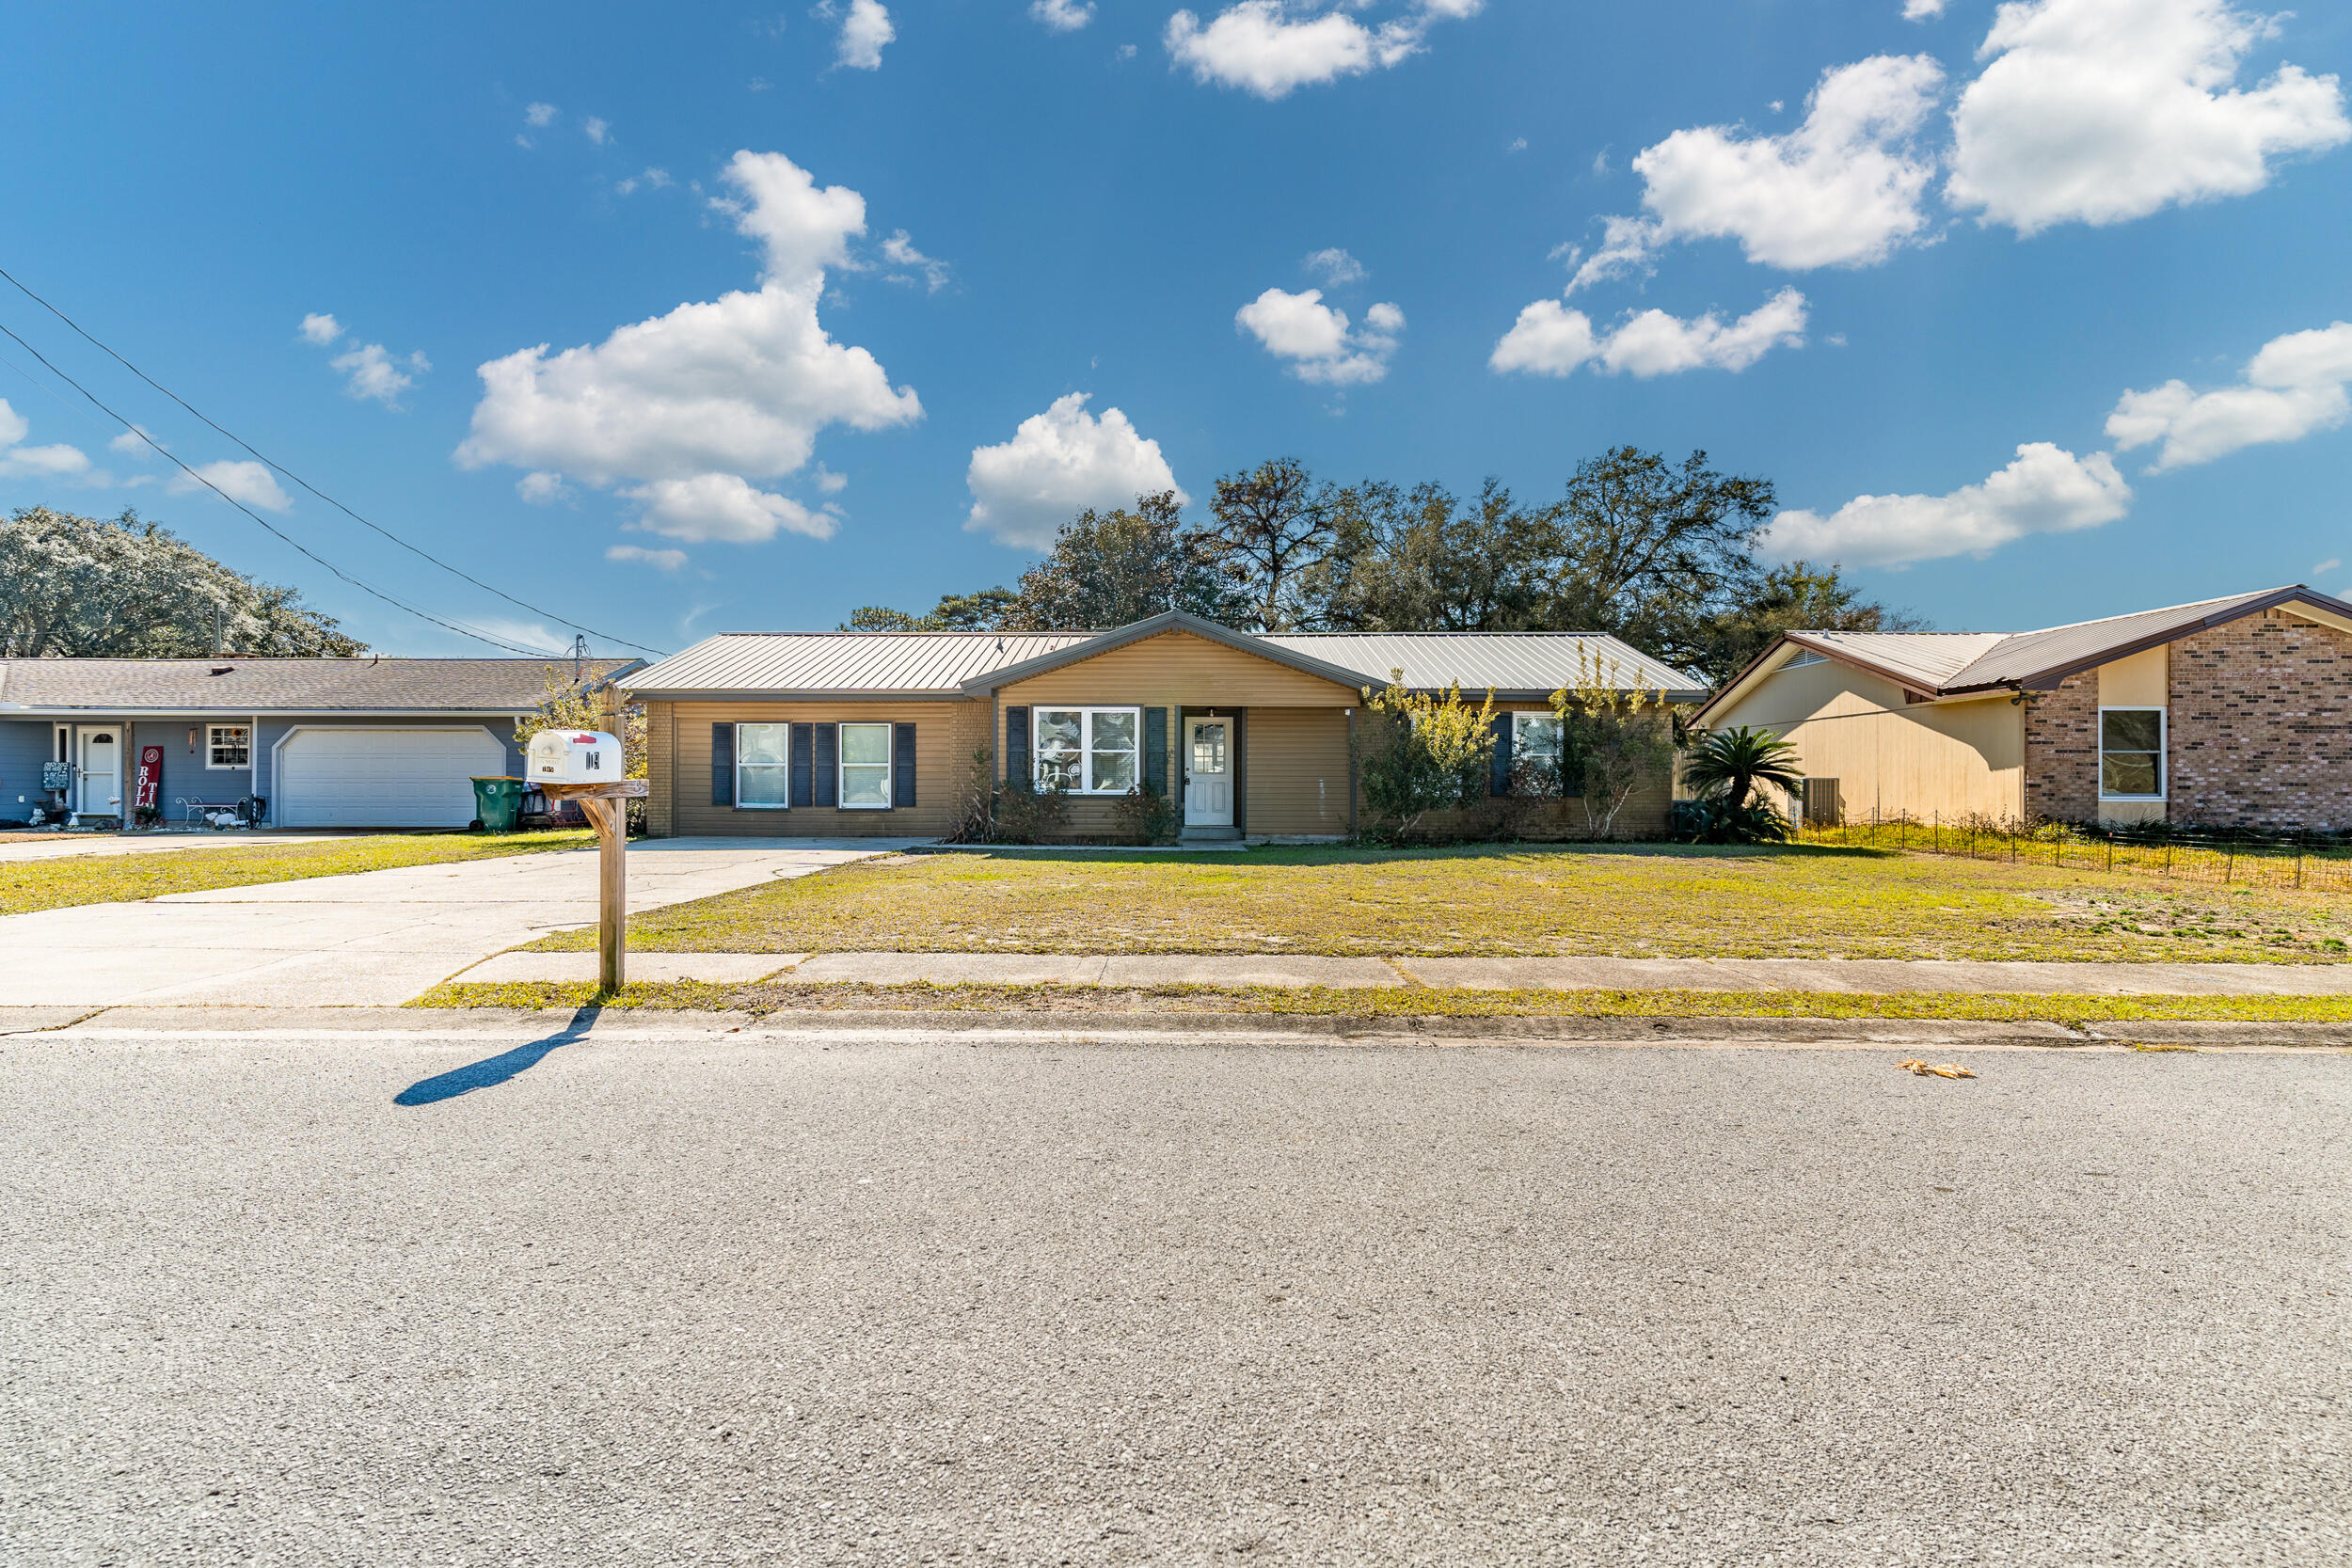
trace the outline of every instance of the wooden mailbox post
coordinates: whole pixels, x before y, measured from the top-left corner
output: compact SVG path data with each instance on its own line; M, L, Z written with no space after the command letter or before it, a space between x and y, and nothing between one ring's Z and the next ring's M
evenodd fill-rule
M625 983L627 899L626 885L626 800L649 797L649 784L642 779L572 784L548 782L536 785L549 798L577 800L596 829L598 837L600 882L599 991L617 994Z

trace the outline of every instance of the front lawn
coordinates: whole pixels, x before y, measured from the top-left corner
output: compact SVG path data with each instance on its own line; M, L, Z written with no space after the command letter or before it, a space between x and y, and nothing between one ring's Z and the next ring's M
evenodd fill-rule
M379 835L278 846L243 846L208 849L162 849L150 853L73 856L0 863L0 915L86 904L142 900L167 895L587 847L595 843L593 831L573 831L493 834Z
M2135 960L2342 961L2352 957L2352 900L2327 895L2166 882L2140 876L1811 846L1750 848L1630 846L1385 851L1315 847L1184 856L1089 850L900 855L642 914L631 920L631 944L646 950L741 952L1279 953L1350 956L1580 956ZM541 948L592 948L593 932L550 936Z

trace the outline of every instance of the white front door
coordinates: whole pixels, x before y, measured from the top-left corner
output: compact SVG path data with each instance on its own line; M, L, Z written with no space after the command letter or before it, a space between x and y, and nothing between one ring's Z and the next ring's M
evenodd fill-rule
M116 726L85 726L77 729L77 784L72 808L80 814L99 816L121 815L121 746L123 731Z
M1231 720L1208 719L1189 721L1189 752L1185 799L1185 823L1194 826L1232 826L1234 822L1231 746Z

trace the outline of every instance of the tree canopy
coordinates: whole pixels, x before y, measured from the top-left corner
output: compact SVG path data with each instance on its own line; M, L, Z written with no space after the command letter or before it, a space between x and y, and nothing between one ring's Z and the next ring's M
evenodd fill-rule
M337 620L303 606L297 590L262 582L237 572L127 508L117 519L103 521L38 506L17 510L0 528L0 657L202 657L219 651L253 657L350 656L367 651L365 644L339 631Z
M1249 629L1587 631L1612 633L1647 653L1719 684L1788 629L1910 630L1921 623L1867 598L1833 565L1767 562L1756 555L1758 534L1777 505L1770 480L1722 473L1698 451L1678 463L1629 445L1579 463L1557 499L1532 505L1491 478L1469 502L1437 483L1331 484L1287 457L1219 479L1203 522L1186 522L1172 494L1138 498L1134 507L1076 515L1018 587L947 597L928 616L872 607L857 611L850 626L867 629L1060 629L1113 626L1177 608Z

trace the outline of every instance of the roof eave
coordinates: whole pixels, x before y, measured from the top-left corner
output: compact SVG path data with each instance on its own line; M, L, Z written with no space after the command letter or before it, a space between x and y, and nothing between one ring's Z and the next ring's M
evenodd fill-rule
M2298 585L2257 595L2222 610L2089 654L2010 680L1979 684L1970 689L1985 689L1995 687L2041 690L2054 690L2067 678L2110 662L2173 642L2185 637L2296 601L2308 601L2331 613L2352 619L2352 604Z

